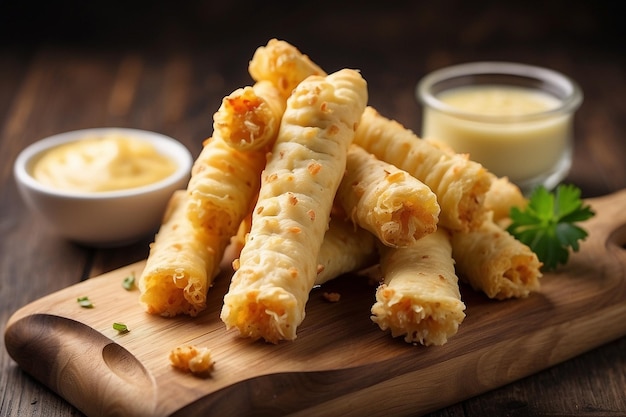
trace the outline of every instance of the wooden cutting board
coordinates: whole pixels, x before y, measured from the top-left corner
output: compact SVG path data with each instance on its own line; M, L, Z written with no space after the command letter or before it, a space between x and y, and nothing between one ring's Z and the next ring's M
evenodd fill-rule
M239 338L235 332L227 331L218 317L231 270L218 277L209 294L209 308L196 319L184 317L169 319L147 315L138 304L138 291L125 291L120 284L125 276L140 273L144 263L133 264L52 294L19 309L8 322L5 335L6 349L20 367L88 415L151 416L186 416L195 415L238 416L291 414L301 416L335 415L350 416L417 415L433 411L532 374L625 335L626 327L626 189L611 195L589 200L597 215L583 225L591 234L566 266L542 278L542 291L522 300L492 301L464 286L462 290L467 316L456 335L442 347L413 346L382 331L369 319L375 289L363 275L347 275L312 291L305 320L295 341L273 345ZM210 348L216 364L210 377L200 378L174 370L169 364L168 354L175 346L188 343ZM80 308L75 299L86 295L96 304L94 309ZM326 290L341 293L340 302L329 303L322 295ZM121 335L111 327L116 320L126 323L131 331Z

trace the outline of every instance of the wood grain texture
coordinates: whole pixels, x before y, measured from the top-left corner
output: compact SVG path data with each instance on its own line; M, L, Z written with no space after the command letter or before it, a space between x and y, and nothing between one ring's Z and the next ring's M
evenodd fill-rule
M412 346L381 331L368 319L375 289L365 276L347 275L312 291L305 319L295 341L274 345L243 339L225 330L218 316L231 271L225 270L209 293L207 310L196 319L184 317L169 319L145 314L138 303L138 291L125 291L120 284L125 275L141 272L142 261L50 294L18 310L7 323L5 338L6 349L20 367L88 415L161 416L198 415L210 411L214 415L228 416L278 414L313 415L422 415L512 382L626 335L626 251L626 189L608 196L589 200L598 215L584 225L591 233L566 266L543 277L541 291L523 300L493 301L463 286L462 291L468 314L458 333L443 347ZM209 347L217 365L209 378L199 378L176 371L167 360L170 349L186 343ZM96 304L93 309L80 309L75 298L87 295ZM341 301L332 304L323 299L322 291L335 291L341 293ZM116 320L126 323L131 331L121 335L111 327Z

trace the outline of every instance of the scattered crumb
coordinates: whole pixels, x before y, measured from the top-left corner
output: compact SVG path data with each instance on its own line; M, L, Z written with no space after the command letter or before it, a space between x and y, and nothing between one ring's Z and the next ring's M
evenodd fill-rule
M185 345L183 346L179 346L172 350L169 357L171 363L175 368L198 375L207 374L213 370L214 363L211 357L210 349L206 348L198 348L192 345Z
M339 301L341 296L339 293L333 292L324 292L323 295L324 299L329 302L337 302Z

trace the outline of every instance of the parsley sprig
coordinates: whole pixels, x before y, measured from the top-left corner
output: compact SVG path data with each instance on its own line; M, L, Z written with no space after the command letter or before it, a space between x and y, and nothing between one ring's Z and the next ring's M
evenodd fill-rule
M587 237L588 233L575 223L589 219L595 215L590 206L586 205L581 198L581 190L572 185L560 184L553 193L542 186L535 188L529 197L529 203L525 209L513 207L510 213L511 223L507 231L532 249L543 264L543 270L555 270L559 264L565 264L569 259L570 248L574 251L579 251L579 242Z

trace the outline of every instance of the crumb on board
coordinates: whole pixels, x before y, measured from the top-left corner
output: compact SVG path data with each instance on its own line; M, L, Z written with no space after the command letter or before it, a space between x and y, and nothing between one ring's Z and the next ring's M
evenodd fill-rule
M329 302L337 302L339 301L341 296L339 293L335 292L324 292L323 295L324 299Z
M171 363L175 368L198 375L210 373L213 369L214 363L212 359L210 350L207 348L198 348L192 345L183 345L177 347L170 352L169 358Z

